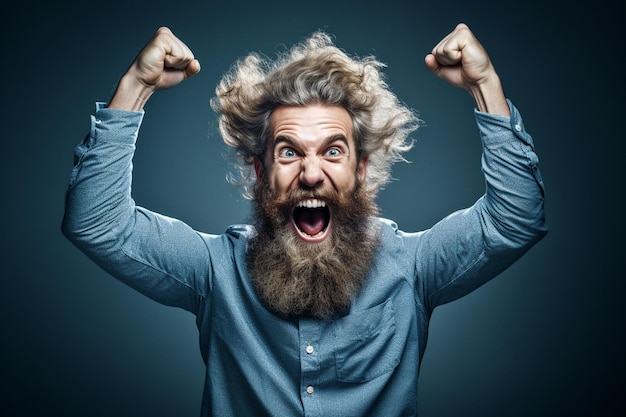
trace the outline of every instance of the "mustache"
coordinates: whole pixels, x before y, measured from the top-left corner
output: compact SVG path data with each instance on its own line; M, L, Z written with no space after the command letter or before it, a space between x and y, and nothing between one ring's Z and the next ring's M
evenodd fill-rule
M275 203L280 206L287 206L291 208L303 200L312 198L322 200L328 203L338 205L343 202L338 193L333 190L309 189L298 187L288 191L288 192L282 195L275 195L274 198Z
M305 189L300 187L296 187L283 194L271 191L266 187L266 195L263 199L266 212L279 224L283 225L288 223L297 204L306 199L316 199L324 201L328 207L330 207L335 214L340 213L348 203L347 199L343 198L334 190L311 189Z

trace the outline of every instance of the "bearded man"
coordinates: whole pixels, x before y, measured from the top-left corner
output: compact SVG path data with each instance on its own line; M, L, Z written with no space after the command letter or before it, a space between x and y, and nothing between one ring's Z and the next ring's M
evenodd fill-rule
M532 139L524 129L519 112L504 95L500 80L484 49L467 26L461 23L424 58L427 67L450 84L467 90L476 101L475 114L482 142L486 193L471 207L452 214L425 231L406 234L391 221L380 218L375 193L390 180L390 167L412 146L409 136L420 123L412 111L401 104L383 80L382 64L373 57L354 58L334 46L330 36L320 32L271 61L252 54L237 62L218 85L212 107L219 115L221 135L241 161L236 181L252 201L254 224L233 226L221 235L201 233L178 221L136 206L131 196L132 159L145 104L155 91L168 88L199 72L201 67L187 46L167 28L160 28L126 72L108 104L98 103L89 135L76 147L76 162L68 188L63 233L91 258L117 278L160 303L180 307L196 314L206 375L202 416L408 416L417 414L417 379L427 337L429 319L435 307L463 296L503 271L545 235L543 188Z

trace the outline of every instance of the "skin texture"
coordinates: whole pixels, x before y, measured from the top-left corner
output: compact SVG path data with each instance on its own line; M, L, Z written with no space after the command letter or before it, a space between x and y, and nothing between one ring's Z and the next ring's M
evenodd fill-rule
M255 161L256 176L266 175L271 190L280 195L286 195L291 189L298 188L310 191L309 197L303 203L326 203L323 197L314 198L313 191L323 195L333 190L339 197L344 197L355 188L357 177L363 180L368 159L357 160L357 154L351 119L344 107L316 104L305 106L281 106L275 109L270 118L272 133L263 163ZM331 221L323 234L314 238L300 232L293 221L294 230L301 239L314 243L324 240L329 234L332 224L332 206L331 209Z

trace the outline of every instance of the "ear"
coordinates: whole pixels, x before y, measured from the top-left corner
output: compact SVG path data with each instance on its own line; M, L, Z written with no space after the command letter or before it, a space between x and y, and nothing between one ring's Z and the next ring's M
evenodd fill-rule
M358 162L357 171L357 175L360 181L364 181L365 180L368 162L368 157L367 155L362 157L360 161Z
M253 161L255 173L257 178L261 177L263 175L264 169L262 161L257 157L255 157Z

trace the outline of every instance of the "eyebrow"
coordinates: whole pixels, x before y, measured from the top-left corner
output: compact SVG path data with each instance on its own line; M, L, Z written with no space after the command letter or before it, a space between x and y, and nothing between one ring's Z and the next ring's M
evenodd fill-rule
M329 145L335 142L339 141L344 143L348 149L350 148L348 140L345 135L341 134L337 134L328 137L324 141L322 145L324 147ZM286 143L292 146L297 147L297 143L292 137L285 135L280 135L274 138L273 145L273 149L276 149L277 146L282 143Z

